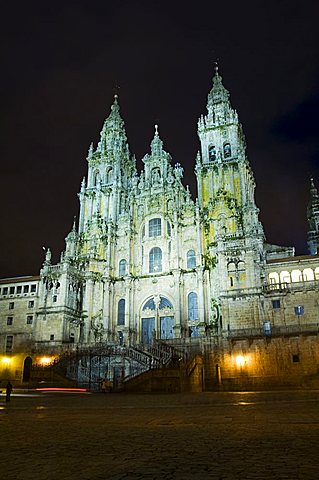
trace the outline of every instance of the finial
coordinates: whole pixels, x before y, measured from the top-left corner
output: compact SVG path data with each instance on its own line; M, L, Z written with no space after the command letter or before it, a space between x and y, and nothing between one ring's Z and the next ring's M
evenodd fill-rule
M118 98L118 94L114 94L114 102L117 103Z
M159 125L155 124L155 135L158 136L159 135L158 130L158 126Z
M219 75L219 69L218 60L220 59L217 59L217 60L213 62L214 66L214 75L217 76Z
M74 220L72 230L74 233L76 230L76 216L74 216Z
M91 158L93 155L93 143L92 141L89 147L88 154L87 158Z

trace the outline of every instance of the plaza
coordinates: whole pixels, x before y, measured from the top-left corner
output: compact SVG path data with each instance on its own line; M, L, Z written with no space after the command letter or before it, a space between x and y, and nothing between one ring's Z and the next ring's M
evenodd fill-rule
M143 394L42 393L37 391L24 392L15 390L8 405L4 396L0 396L0 465L2 478L20 480L51 480L55 479L80 480L110 479L115 480L164 479L183 479L250 480L254 479L291 480L313 480L318 478L319 420L319 391L238 392L234 393L219 392L211 393L159 395Z

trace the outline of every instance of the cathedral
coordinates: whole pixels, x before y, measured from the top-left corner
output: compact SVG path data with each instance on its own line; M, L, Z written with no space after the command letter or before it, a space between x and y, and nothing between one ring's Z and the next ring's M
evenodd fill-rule
M247 156L245 137L237 113L231 106L229 94L216 67L207 102L207 112L198 119L198 135L200 146L196 159L197 198L193 201L188 187L183 184L183 166L175 162L165 148L157 124L148 154L143 157L143 170L139 172L129 147L117 95L102 128L98 144L90 146L87 157L88 171L79 191L79 215L65 241L66 245L58 264L52 264L50 249L46 250L43 266L38 277L19 277L0 280L0 352L8 358L18 354L21 361L15 365L16 377L22 374L26 354L35 360L35 353L60 352L63 347L103 344L146 347L160 341L170 344L199 341L204 338L229 338L254 331L268 337L281 329L318 326L318 304L319 259L317 252L319 237L319 196L312 179L308 216L309 228L308 237L309 255L294 256L294 248L267 244L254 197L255 181Z

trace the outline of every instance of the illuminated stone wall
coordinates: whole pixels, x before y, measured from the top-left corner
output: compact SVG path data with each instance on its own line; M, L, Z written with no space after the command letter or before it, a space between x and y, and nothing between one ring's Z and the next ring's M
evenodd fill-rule
M267 244L255 200L255 180L247 157L245 136L236 111L231 105L229 93L223 85L221 76L216 70L207 101L207 113L198 120L200 148L196 158L197 198L193 199L183 179L183 167L166 152L157 125L148 152L142 160L142 171L137 170L135 157L131 154L117 97L102 127L98 144L90 146L87 157L88 171L82 182L79 194L79 216L65 240L66 245L57 264L52 264L51 251L47 250L39 278L35 279L34 305L30 311L27 302L29 297L8 293L11 285L25 284L29 279L2 280L0 296L0 350L6 355L8 335L13 337L10 355L22 349L29 351L29 343L39 355L62 347L103 342L138 344L142 341L149 343L155 338L165 340L214 335L221 339L241 330L251 331L284 327L316 328L318 321L319 256L294 257L294 248ZM312 203L308 210L312 239L316 237L317 193L312 182ZM15 305L13 324L7 324L11 295ZM33 316L31 324L26 322L28 314ZM4 295L2 287L9 288Z

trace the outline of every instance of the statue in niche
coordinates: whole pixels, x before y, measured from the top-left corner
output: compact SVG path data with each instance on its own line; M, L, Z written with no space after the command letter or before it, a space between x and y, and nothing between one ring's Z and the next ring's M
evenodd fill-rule
M142 190L144 189L144 172L142 172L140 176L139 189Z
M167 182L170 184L173 184L174 182L174 178L171 171L170 171L167 178Z
M135 172L132 178L132 186L134 190L136 190L138 186L138 176L137 172Z
M161 180L160 176L160 172L159 168L154 168L152 171L152 184L153 186L159 184Z

